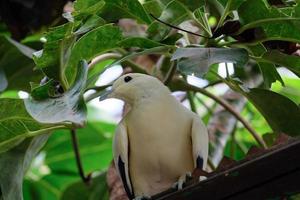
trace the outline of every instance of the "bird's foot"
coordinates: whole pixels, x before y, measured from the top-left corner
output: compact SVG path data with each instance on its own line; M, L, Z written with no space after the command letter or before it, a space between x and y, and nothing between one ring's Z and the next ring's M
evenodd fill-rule
M151 200L151 196L138 196L133 199L134 200Z
M187 173L179 177L178 181L177 182L173 184L172 188L174 188L178 190L182 190L184 186L189 179L192 179L192 176L191 172L187 172Z

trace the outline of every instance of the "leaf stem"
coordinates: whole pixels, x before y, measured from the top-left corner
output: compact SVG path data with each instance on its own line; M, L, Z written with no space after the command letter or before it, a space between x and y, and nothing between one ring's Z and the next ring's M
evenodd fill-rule
M173 77L176 72L177 68L177 61L175 60L176 61L172 62L171 66L164 80L163 81L164 84L167 85L171 82Z
M195 113L197 113L196 106L195 107L195 102L193 100L193 92L191 91L187 91L187 98L189 102L191 110Z
M152 14L150 13L149 15L157 21L165 25L178 30L185 32L189 34L190 34L201 37L209 39L211 39L211 37L209 37L196 33L189 31L173 25L169 23L163 21L156 17Z
M122 57L122 55L118 53L106 53L104 54L103 54L99 56L98 56L92 60L92 62L90 63L88 68L90 69L92 68L97 64L105 60L112 59L118 59Z
M88 185L90 183L91 179L91 174L90 174L87 176L84 175L83 167L82 164L80 156L78 142L76 134L76 130L75 129L71 129L71 135L73 148L75 156L77 166L79 174L83 182Z

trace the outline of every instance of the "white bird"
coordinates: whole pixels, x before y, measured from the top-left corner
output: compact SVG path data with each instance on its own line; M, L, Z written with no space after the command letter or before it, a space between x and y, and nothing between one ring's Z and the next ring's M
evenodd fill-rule
M114 161L127 193L130 199L141 199L161 192L171 187L177 181L177 188L181 189L187 174L191 172L196 168L205 169L208 155L208 135L206 127L197 115L186 108L172 96L170 90L154 77L147 75L135 73L131 73L122 76L115 81L111 89L101 96L100 101L109 98L115 98L120 99L130 106L130 111L126 114L118 125L115 133L113 147Z

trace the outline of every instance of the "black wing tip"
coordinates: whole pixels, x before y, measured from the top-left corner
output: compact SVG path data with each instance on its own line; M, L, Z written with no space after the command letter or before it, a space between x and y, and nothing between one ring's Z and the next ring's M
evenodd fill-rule
M125 190L129 199L134 199L134 195L132 191L132 194L127 184L126 177L125 169L125 165L121 158L121 156L119 156L118 162L118 166L120 174L123 184Z
M196 162L196 167L199 169L203 169L203 166L204 162L202 157L200 156L198 156Z

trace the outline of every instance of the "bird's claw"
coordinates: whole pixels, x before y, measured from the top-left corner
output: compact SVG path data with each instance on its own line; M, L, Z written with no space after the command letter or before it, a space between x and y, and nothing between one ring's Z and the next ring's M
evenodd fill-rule
M151 200L151 196L138 196L133 199L134 200Z
M187 181L188 180L192 178L192 176L191 172L187 172L187 173L179 177L178 181L173 184L172 188L174 188L178 190L182 190L184 186Z

